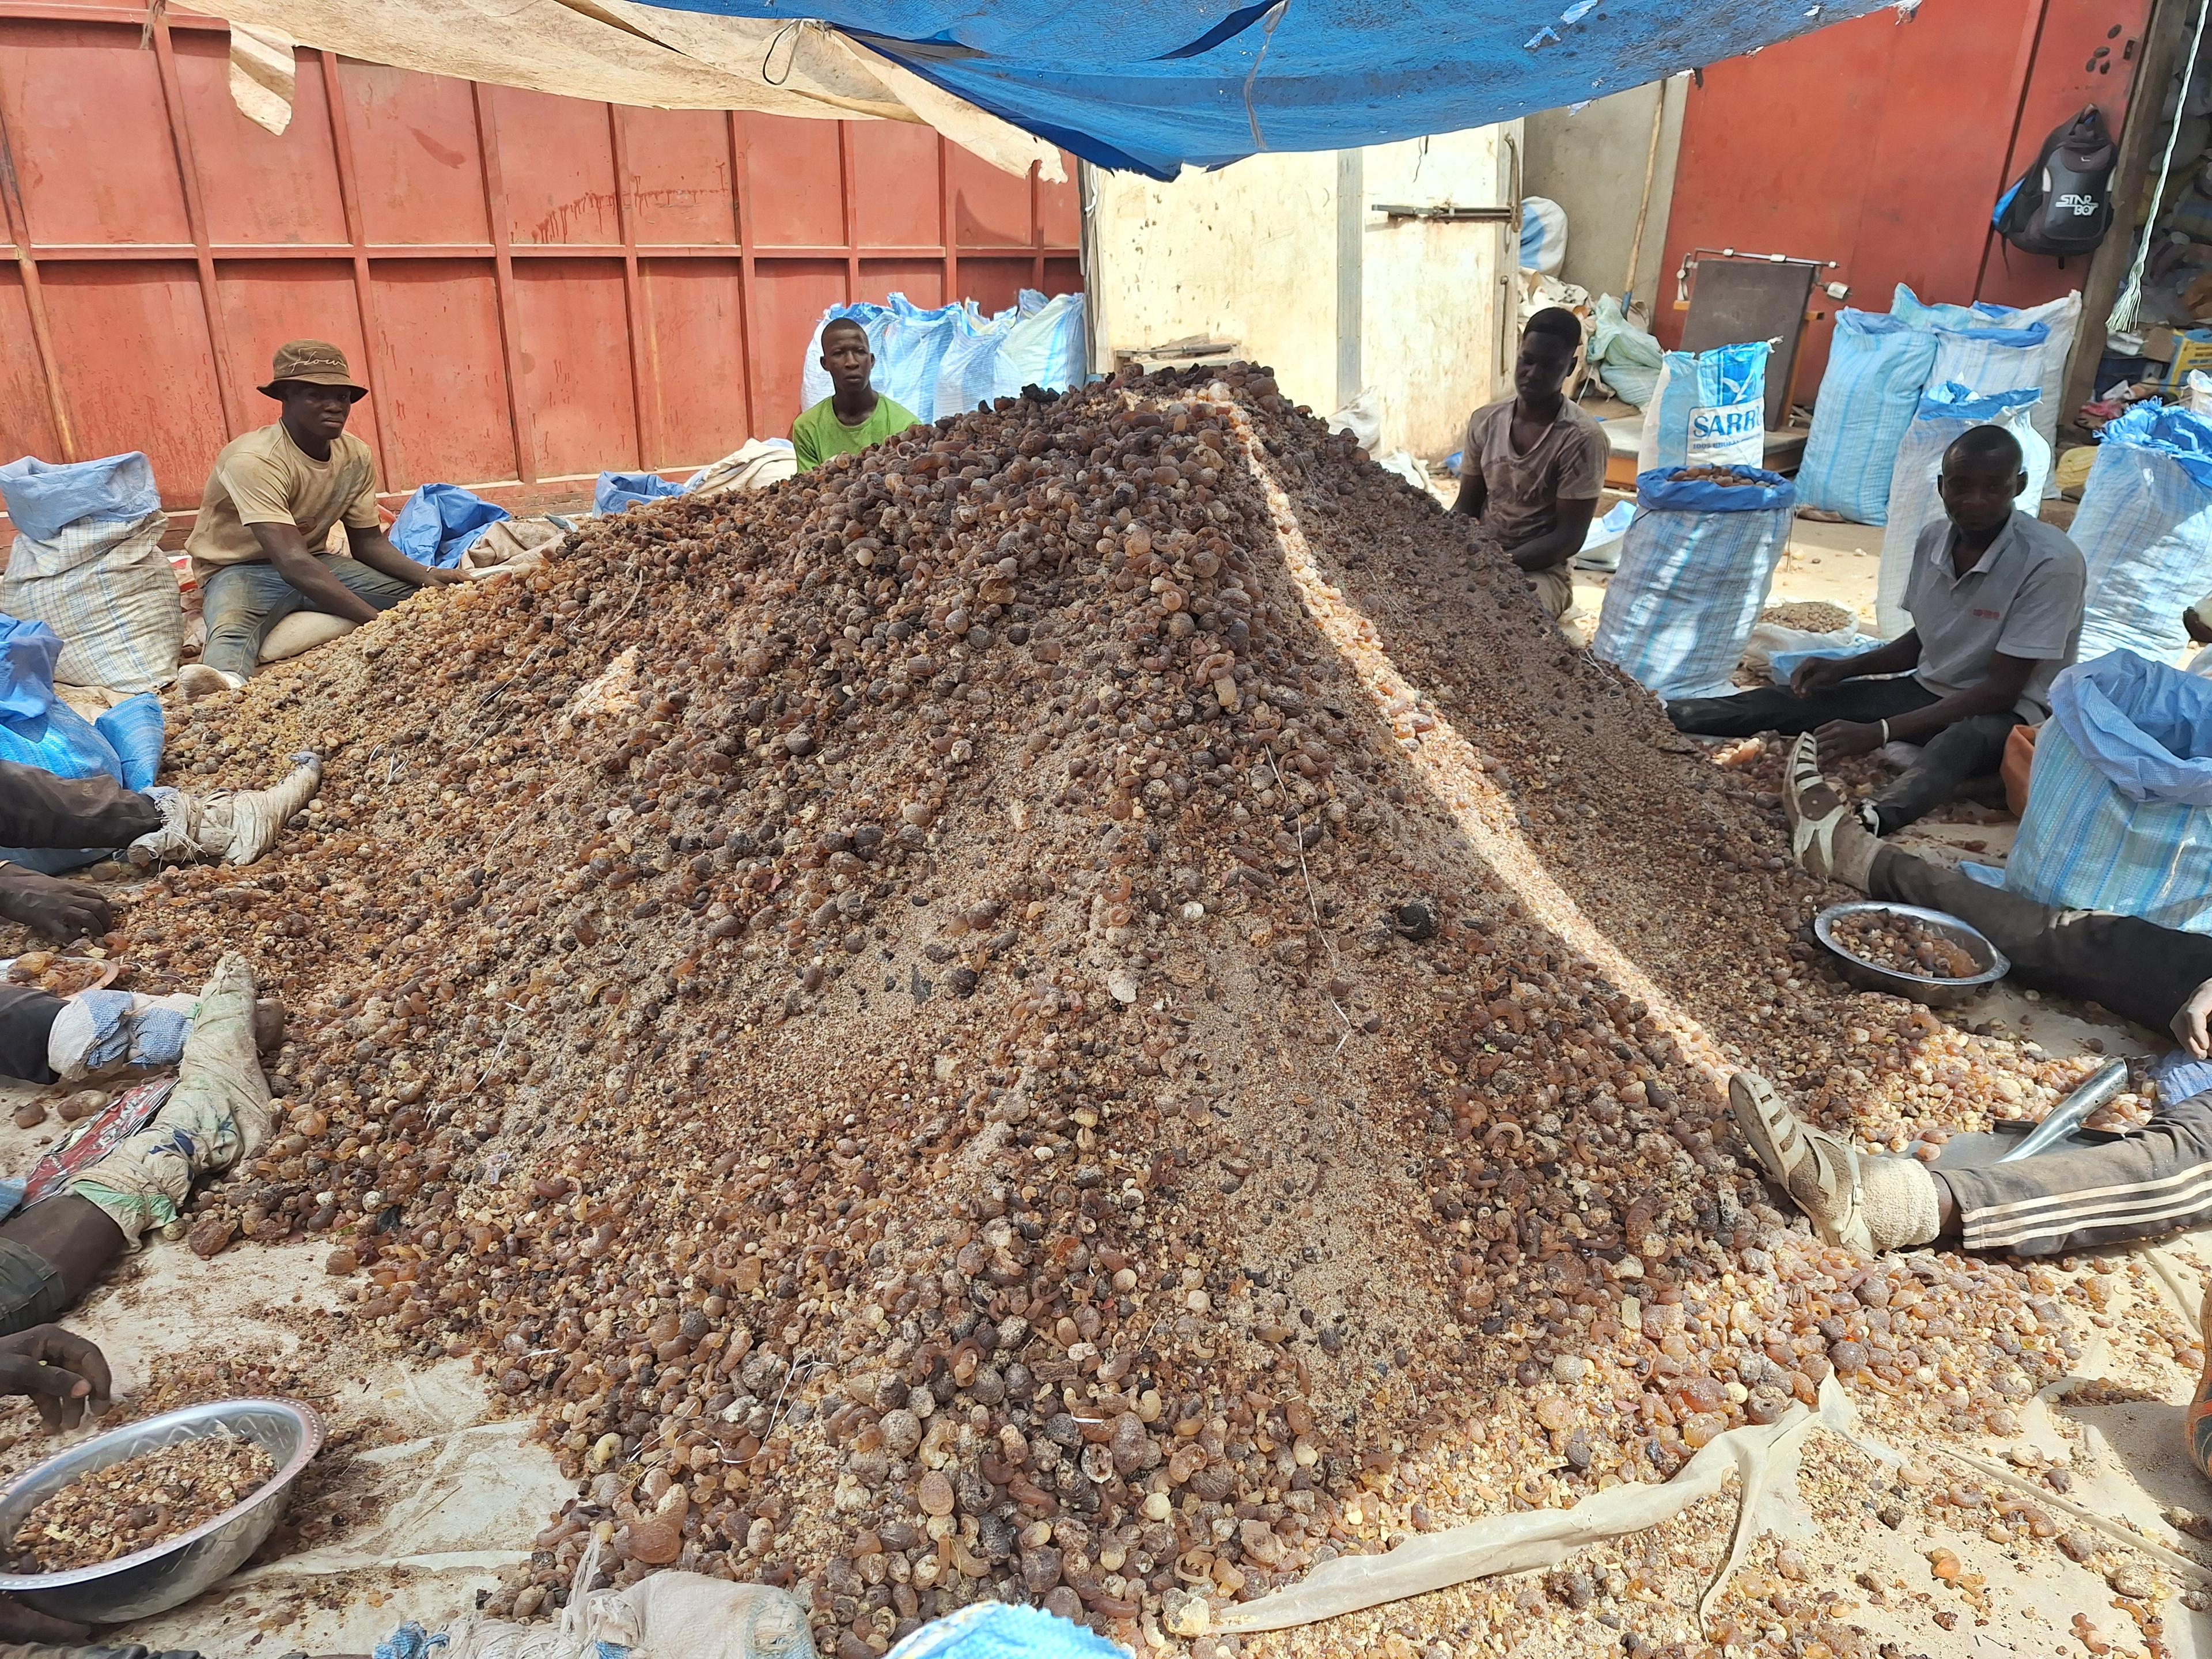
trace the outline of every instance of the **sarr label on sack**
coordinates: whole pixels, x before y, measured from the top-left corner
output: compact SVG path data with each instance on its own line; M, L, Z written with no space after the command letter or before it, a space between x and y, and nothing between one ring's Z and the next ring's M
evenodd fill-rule
M1686 443L1687 464L1693 466L1723 465L1758 465L1764 458L1764 427L1763 398L1731 404L1694 408L1690 411Z

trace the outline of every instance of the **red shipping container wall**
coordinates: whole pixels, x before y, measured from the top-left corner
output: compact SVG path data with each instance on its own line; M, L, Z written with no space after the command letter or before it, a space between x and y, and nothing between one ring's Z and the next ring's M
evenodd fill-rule
M1887 9L1705 69L1686 107L1656 331L1669 345L1679 343L1685 313L1673 309L1673 273L1691 248L1727 248L1839 262L1829 276L1850 284L1849 307L1886 313L1899 281L1928 301L2037 304L2083 286L2089 262L2027 255L1997 239L1990 223L1996 201L2033 161L2049 131L2094 101L2118 135L2130 97L2149 0L1927 0L1908 18ZM1815 296L1830 319L1808 325L1796 387L1798 402L1810 402L1826 364L1836 303Z
M1077 187L1001 173L923 126L616 106L414 73L301 50L291 126L273 137L238 113L229 98L226 25L156 9L149 51L143 7L0 3L0 230L13 245L0 274L0 456L72 459L145 450L172 510L196 507L214 454L229 437L275 418L258 392L276 345L302 336L338 343L369 390L352 424L378 453L381 489L395 497L427 481L460 483L513 507L574 501L599 471L694 469L755 436L784 436L799 409L800 362L815 319L828 304L903 294L921 307L972 297L988 313L1012 304L1019 288L1080 289Z

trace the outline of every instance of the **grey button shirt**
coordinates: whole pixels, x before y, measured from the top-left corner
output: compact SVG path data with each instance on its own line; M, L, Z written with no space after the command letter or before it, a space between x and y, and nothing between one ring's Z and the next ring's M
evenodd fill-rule
M1915 678L1939 697L1970 688L1987 678L1994 653L2037 661L2015 709L2025 720L2038 720L2047 715L2049 688L2058 672L2075 660L2081 627L2086 582L2086 562L2065 533L2018 510L1978 562L1964 576L1954 574L1953 550L1956 532L1948 517L1940 517L1922 530L1917 541L1904 606L1912 617L1923 648Z

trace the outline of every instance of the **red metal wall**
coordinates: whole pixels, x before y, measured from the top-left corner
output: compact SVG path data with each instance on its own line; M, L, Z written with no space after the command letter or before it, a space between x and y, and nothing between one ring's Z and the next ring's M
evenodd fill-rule
M2033 158L2051 129L2094 101L2118 133L2130 96L2149 0L1926 0L1908 20L1887 9L1708 68L1688 96L1667 238L1668 283L1688 249L1729 247L1838 262L1852 294L1844 304L1886 312L1899 281L1927 301L2039 303L2081 286L2087 264L2022 254L1996 238L1988 221L1996 199ZM1833 325L1809 325L1796 389L1802 402L1817 388ZM1684 313L1662 304L1656 330L1669 344L1679 339Z
M798 409L801 361L815 319L827 304L902 293L923 307L964 296L996 311L1025 285L1056 293L1080 288L1076 187L1005 175L922 126L625 108L416 74L302 50L293 123L274 137L231 105L223 24L159 10L143 50L144 7L0 3L0 198L11 260L0 267L0 458L82 459L143 448L172 507L195 507L214 454L229 437L274 417L256 392L276 343L303 336L338 343L372 392L354 416L394 496L433 479L463 483L510 503L571 501L599 471L695 468L754 436L783 435Z

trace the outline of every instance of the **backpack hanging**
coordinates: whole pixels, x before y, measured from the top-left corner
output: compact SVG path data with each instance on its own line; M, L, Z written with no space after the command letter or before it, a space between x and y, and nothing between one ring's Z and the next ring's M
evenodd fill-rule
M2112 217L2111 184L2117 149L2100 111L2092 105L2051 133L2032 167L2000 198L1991 219L1996 229L2008 244L2026 252L2062 258L2091 252L2107 234Z

